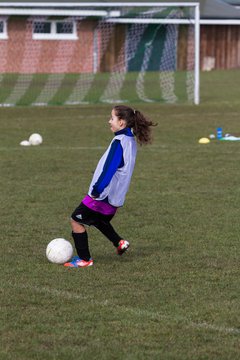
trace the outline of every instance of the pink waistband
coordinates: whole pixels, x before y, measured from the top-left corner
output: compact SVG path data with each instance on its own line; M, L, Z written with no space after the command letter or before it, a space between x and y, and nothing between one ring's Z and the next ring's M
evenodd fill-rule
M89 195L86 195L82 201L83 204L92 210L103 214L106 215L112 215L116 213L117 209L117 207L115 207L105 202L97 200L92 199Z

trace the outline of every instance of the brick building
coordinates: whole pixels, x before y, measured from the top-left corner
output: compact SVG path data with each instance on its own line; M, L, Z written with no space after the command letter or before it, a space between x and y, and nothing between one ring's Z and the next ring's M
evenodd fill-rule
M112 34L105 55L101 54L101 49L105 46L102 42L101 31L95 32L97 23L93 15L92 20L85 20L79 11L79 17L72 19L71 10L76 10L79 2L75 1L71 2L71 6L65 1L56 1L56 7L49 7L50 2L46 1L40 2L41 6L27 1L25 3L15 2L0 4L0 52L1 56L0 73L66 73L71 72L75 73L105 71L113 68L119 53L121 45L124 40L124 26L116 28ZM240 10L236 5L237 1L230 1L200 0L201 10L201 22L200 65L202 70L240 68ZM179 63L180 68L184 67L184 60L179 52ZM47 17L44 13L52 9L52 15ZM62 16L64 9L67 16Z

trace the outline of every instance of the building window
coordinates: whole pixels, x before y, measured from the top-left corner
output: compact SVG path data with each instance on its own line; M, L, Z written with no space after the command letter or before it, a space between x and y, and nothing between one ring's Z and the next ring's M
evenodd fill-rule
M74 30L73 27L73 23L67 22L57 22L56 25L56 30L57 34L73 34Z
M51 22L35 22L33 26L34 26L33 33L34 35L39 34L51 34Z
M7 20L5 19L1 19L0 17L0 39L8 39L7 28Z
M74 40L78 39L77 32L76 23L77 22L68 20L69 21L59 20L50 21L34 21L33 24L33 39L42 40Z

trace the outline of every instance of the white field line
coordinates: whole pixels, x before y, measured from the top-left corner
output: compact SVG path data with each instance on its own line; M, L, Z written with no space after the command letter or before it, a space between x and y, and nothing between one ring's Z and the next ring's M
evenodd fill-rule
M202 329L209 330L222 333L233 334L240 334L240 329L232 327L228 327L220 326L213 325L206 322L190 322L187 318L181 317L174 317L167 315L161 314L158 312L141 309L132 308L113 304L108 300L101 301L97 301L93 298L89 298L89 296L80 295L69 291L59 290L45 286L41 287L22 285L17 285L17 287L24 289L29 289L33 291L38 293L47 294L51 296L56 297L72 300L86 300L90 303L105 307L113 306L121 311L122 310L129 313L142 318L143 316L151 320L157 320L159 321L166 320L169 322L175 322L178 320L185 323L188 328Z
M16 146L12 147L0 147L0 151L19 151L20 149L27 148L27 149L32 148L37 148L43 150L102 150L107 148L108 144L105 145L107 146L47 146L43 145L37 146L20 146L20 144L17 148ZM164 145L152 145L149 147L149 151L150 150L166 149L166 146Z
M22 149L36 148L43 150L99 150L106 149L106 147L102 146L80 146L73 147L69 146L43 146L45 145L37 146L20 146L20 145L17 147L0 147L0 151L18 151Z
M236 328L232 328L220 326L217 326L204 322L202 323L190 323L189 325L192 327L201 329L202 328L208 330L212 330L218 332L228 333L233 334L240 334L240 329Z
M37 148L36 152L37 151L60 151L64 150L75 151L81 150L83 151L94 150L92 151L99 150L105 150L107 147L107 143L106 146L73 146L75 147L67 146L47 146L43 145L37 146L16 146L12 147L8 146L2 147L0 145L0 152L3 151L1 152L8 151L6 152L15 151L28 151L29 148ZM171 154L175 154L177 149L173 149L169 146L165 145L152 145L148 147L147 151L150 152L154 152L156 153L161 152L162 154L166 153ZM223 149L225 155L230 154L228 155L236 154L236 152L235 147L233 150L229 150ZM184 153L187 154L191 152L192 151L184 147ZM145 151L147 150L139 148L138 151L140 152ZM196 144L196 146L201 146L203 145ZM235 141L234 143L239 143L239 141Z
M10 147L12 146L0 146L0 152L3 151L1 152L8 151L6 152L15 151L28 151L29 148L37 148L36 151L60 151L65 150L74 151L83 150L81 151L87 150L85 151L94 150L92 151L99 150L104 150L107 148L108 144L104 146L54 146L44 145L45 144L38 146L21 146L21 145ZM171 146L163 144L158 144L160 145L150 145L146 150L142 148L137 149L140 152L145 151L159 153L157 152L172 154L170 153L175 154L176 152L176 148L173 149ZM232 155L232 154L236 155L236 151L235 148L231 150L231 149L226 150L226 147L221 150L224 151L225 156L227 154ZM184 153L188 154L192 151L184 146L183 145ZM197 148L198 147L202 146L197 143L197 140L195 140L195 144ZM239 145L239 141L235 141L234 144L238 143ZM228 143L227 142L227 141L222 141L222 143ZM191 146L195 145L192 142Z

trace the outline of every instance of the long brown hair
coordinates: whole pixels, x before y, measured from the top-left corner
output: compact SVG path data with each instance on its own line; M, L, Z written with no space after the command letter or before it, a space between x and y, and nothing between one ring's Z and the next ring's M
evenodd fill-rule
M139 111L135 110L130 107L123 105L118 105L113 108L117 117L120 119L125 120L128 127L132 129L133 133L136 137L137 140L140 145L152 143L152 139L151 126L155 126L158 124L155 124Z

